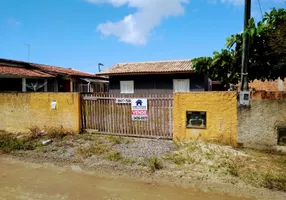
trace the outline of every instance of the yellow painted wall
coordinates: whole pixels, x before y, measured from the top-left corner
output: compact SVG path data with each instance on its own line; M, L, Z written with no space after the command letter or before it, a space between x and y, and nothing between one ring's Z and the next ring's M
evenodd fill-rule
M215 141L220 142L225 144L229 144L236 145L237 137L237 101L235 92L190 92L186 93L174 93L174 132L173 136L174 140L182 141L192 139L200 139L208 141ZM186 111L205 111L207 116L207 120L206 129L202 129L186 128Z
M0 130L25 132L29 131L30 127L37 126L40 128L49 127L56 127L60 128L61 126L65 129L76 132L79 132L80 128L80 95L77 93L0 93ZM51 109L51 104L54 99L57 103L56 111Z

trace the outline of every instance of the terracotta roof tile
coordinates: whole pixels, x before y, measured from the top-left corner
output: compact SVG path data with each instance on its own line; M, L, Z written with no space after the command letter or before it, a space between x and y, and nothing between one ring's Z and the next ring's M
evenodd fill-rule
M92 77L96 77L96 75L94 74L89 73L80 71L73 69L69 68L65 68L53 66L40 64L30 63L30 65L37 67L46 71L52 72L54 73L58 73L70 76L77 76Z
M33 77L55 77L51 75L41 71L33 69L28 69L23 67L11 66L4 66L0 65L0 75L11 75L16 76Z
M50 72L56 75L58 74L70 76L76 76L89 77L93 77L95 78L98 77L94 74L89 73L76 70L70 68L66 68L54 66L49 65L41 64L26 62L15 60L6 59L0 58L0 62L15 64L17 64L27 66L31 66L39 69L40 70L45 71L43 72L48 73ZM30 70L29 68L28 70Z
M105 70L98 74L105 75L110 75L131 74L155 74L174 73L193 72L192 64L190 60L174 60L172 61L161 61L145 62L125 63L121 63L114 66Z

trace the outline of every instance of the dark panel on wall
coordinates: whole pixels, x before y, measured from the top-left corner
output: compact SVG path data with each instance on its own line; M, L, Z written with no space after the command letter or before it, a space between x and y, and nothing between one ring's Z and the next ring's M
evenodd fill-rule
M0 92L21 92L22 90L22 79L20 78L0 78Z

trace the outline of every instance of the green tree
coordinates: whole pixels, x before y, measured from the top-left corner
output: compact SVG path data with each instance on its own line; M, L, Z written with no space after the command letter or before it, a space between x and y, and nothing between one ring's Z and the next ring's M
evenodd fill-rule
M221 50L221 52L214 52L212 57L201 57L192 60L195 71L206 75L213 80L218 80L224 85L229 86L229 84L237 84L240 79L240 73L242 58L241 59L242 51L242 44L243 38L247 33L250 37L249 62L249 68L248 72L249 81L252 81L256 79L261 80L275 80L280 77L284 79L286 75L286 13L285 9L278 9L273 8L271 12L265 13L263 19L256 24L255 23L253 17L249 22L249 27L244 33L232 35L226 40L226 49Z

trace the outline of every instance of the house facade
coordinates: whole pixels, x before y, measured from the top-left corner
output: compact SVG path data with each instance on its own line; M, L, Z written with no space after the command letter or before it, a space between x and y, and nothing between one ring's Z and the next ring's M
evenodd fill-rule
M4 59L0 59L0 92L107 92L109 82L107 77L101 77L94 74L83 72L69 68L65 68L47 65L25 62L13 60Z
M101 72L100 75L104 75L109 76L110 85L109 86L109 93L114 94L171 94L174 92L206 91L211 91L211 80L206 76L195 73L192 67L192 64L190 60L178 60L176 61L162 61L148 62L126 63L118 64L112 67Z

